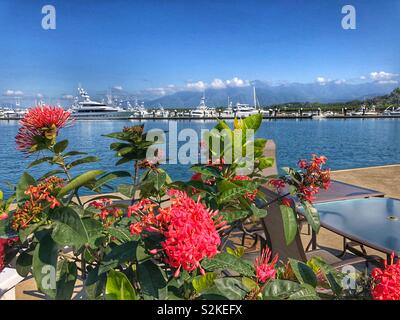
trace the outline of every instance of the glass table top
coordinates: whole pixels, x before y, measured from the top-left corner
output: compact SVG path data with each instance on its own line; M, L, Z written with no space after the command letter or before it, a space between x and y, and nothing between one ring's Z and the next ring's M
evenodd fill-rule
M369 198L367 199L356 199L314 204L315 208L319 211L322 226L348 238L359 242L383 252L390 253L394 251L396 255L400 255L400 200L389 198Z

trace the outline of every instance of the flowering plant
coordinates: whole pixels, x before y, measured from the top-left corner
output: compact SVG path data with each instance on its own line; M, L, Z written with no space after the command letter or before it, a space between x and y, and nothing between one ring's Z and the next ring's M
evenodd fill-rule
M328 187L329 173L320 168L326 158L314 156L310 163L302 161L299 172L289 168L285 177L265 177L263 170L273 165L273 159L263 156L267 139L255 139L252 146L244 137L237 139L235 130L239 130L246 135L257 131L262 121L261 115L254 115L242 120L235 120L233 130L223 121L219 121L211 135L206 137L203 144L207 146L206 163L192 166L194 174L190 181L173 181L159 164L161 153L150 159L146 157L147 151L154 143L147 141L143 126L128 127L106 136L118 140L109 146L120 159L117 164L133 162L132 172L123 171L105 172L93 169L76 175L75 167L87 164L94 165L99 159L78 151L67 151L68 140L57 141L60 130L72 122L70 113L56 107L38 107L30 110L21 122L22 126L16 138L17 147L29 156L38 155L29 167L45 164L57 167L37 180L27 173L23 174L12 197L7 201L0 200L0 225L2 234L15 238L8 243L17 257L16 268L21 277L33 273L39 290L51 299L71 299L78 276L83 280L85 299L284 299L321 298L318 286L328 283L333 297L340 297L336 272L320 260L312 262L317 270L305 263L292 259L285 265L266 247L254 262L245 259L243 247L226 246L234 231L244 230L244 224L249 221L257 222L268 214L266 207L260 208L260 203L269 204L259 189L261 185L268 183L280 189L289 185L290 194L297 197L311 209L312 197L320 187ZM112 188L110 182L120 178L131 178L132 184L121 184L116 187L118 194L104 195L103 188ZM287 193L280 198L283 217L293 214ZM226 151L240 144L242 150L230 161L226 161ZM240 170L247 167L249 150L255 165L245 174ZM222 150L212 144L212 139L222 141L226 147ZM86 199L81 196L81 189L89 190L94 195ZM314 211L310 216L315 226L319 226ZM294 234L288 234L287 239L292 240Z

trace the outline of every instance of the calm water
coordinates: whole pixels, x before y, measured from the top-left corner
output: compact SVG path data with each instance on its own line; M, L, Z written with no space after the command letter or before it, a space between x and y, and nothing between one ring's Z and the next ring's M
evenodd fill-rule
M400 163L400 119L340 119L336 120L287 120L269 121L265 120L256 136L272 139L276 142L278 151L278 166L295 166L299 158L309 157L311 153L325 154L329 159L329 166L333 169L343 169ZM71 127L64 129L61 134L61 138L70 139L70 145L69 150L81 150L97 156L102 160L97 164L89 164L81 169L95 169L112 170L129 169L129 165L124 165L117 169L114 164L117 160L109 149L109 145L113 140L100 135L121 130L124 126L138 124L138 121L78 121ZM35 157L26 158L15 149L14 138L18 129L18 121L0 121L0 188L4 190L6 194L11 194L5 182L16 183L29 162L35 159ZM212 121L191 120L193 121L177 121L178 129L191 128L199 131L203 129L211 129L216 123ZM167 168L173 179L188 179L191 175L187 166L179 165L168 165ZM168 129L169 121L144 121L146 130L154 128ZM46 168L42 165L28 171L35 177L40 177Z

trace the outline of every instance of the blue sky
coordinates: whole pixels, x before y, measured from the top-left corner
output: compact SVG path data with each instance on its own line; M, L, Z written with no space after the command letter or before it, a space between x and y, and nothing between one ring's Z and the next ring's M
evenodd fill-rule
M363 77L367 80L393 80L400 72L400 0L347 1L325 0L283 0L267 1L243 0L239 1L229 0L199 1L157 0L129 1L119 0L53 1L3 0L0 4L0 33L2 41L0 56L0 92L9 96L15 94L61 96L65 94L75 94L77 84L81 83L90 90L104 90L114 86L121 87L129 92L136 92L154 88L167 92L184 88L193 83L193 87L205 84L210 85L214 79L219 79L226 85L226 80L238 77L231 85L244 83L248 80L257 80L300 82L339 80L355 81ZM346 3L356 7L357 30L345 30L341 28L342 8ZM42 6L50 3L56 7L56 30L45 30L41 28ZM384 71L375 77L370 73Z

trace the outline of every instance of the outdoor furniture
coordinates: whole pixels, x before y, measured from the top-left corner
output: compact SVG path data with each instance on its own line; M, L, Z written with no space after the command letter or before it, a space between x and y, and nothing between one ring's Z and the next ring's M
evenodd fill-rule
M377 197L384 197L384 193L374 190L350 184L339 181L333 180L332 179L330 187L326 190L321 189L317 195L314 204L328 202L362 198ZM365 254L367 254L362 244L355 242L348 242L344 236L343 241L344 245L343 248L343 252L346 252L345 248L348 247L360 246L361 251ZM307 250L311 247L312 250L316 249L316 241L317 241L315 233L311 233L312 239L305 249ZM311 230L309 225L304 217L300 215L301 224L307 224L308 235L310 235Z
M343 260L329 252L321 249L305 252L300 236L299 231L296 235L295 239L287 246L284 233L284 229L282 217L279 205L280 205L279 201L275 201L279 196L278 194L266 188L262 188L262 192L266 195L266 197L271 203L266 209L268 210L268 214L262 221L264 232L264 234L259 234L263 244L268 246L272 250L273 254L279 254L279 259L285 262L290 258L305 262L314 257L319 257L329 264L336 268L351 264L365 263L367 261L366 257L355 256L354 258Z
M366 252L360 252L353 247L351 242L346 244L347 239L374 249L387 254L388 258L392 252L398 257L400 253L400 200L391 198L379 198L374 197L366 199L354 199L316 204L315 206L320 215L321 226L333 232L343 236L345 238L343 255L347 250L358 255L362 255Z
M384 193L375 190L364 188L359 186L353 185L346 183L340 181L332 180L329 189L325 190L321 189L319 193L317 194L316 199L313 203L320 203L334 201L353 199L375 197L384 197Z

